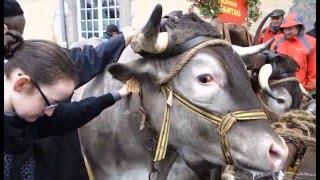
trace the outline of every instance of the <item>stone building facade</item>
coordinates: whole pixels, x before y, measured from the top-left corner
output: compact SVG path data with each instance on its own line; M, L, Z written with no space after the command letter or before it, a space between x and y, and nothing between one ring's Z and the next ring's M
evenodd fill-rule
M131 29L138 29L142 27L147 20L154 6L159 3L163 5L163 15L174 10L181 10L186 13L191 4L186 0L49 0L18 0L25 12L25 16L27 21L26 28L24 36L26 39L31 38L37 38L55 40L61 45L68 46L82 38L89 38L93 36L101 37L107 24L113 23L118 25L121 31L125 32ZM261 10L262 16L257 22L252 25L250 32L254 34L263 17L276 8L283 9L286 13L291 12L296 12L301 14L304 18L306 25L306 30L312 29L316 17L315 10L316 0L288 0L284 1L274 0L262 0ZM64 8L64 17L59 11ZM269 24L269 21L266 21L265 26Z

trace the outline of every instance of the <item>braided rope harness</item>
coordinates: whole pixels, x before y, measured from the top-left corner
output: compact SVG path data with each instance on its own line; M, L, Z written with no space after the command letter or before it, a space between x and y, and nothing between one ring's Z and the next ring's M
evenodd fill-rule
M230 151L230 146L228 138L227 133L235 122L240 121L260 119L258 120L263 120L261 119L267 120L267 116L261 109L257 109L248 111L239 111L231 112L222 117L214 115L199 108L188 101L175 92L166 84L162 86L162 91L165 96L168 99L165 108L163 122L160 133L158 144L154 161L157 161L165 158L165 155L168 142L170 121L170 108L172 105L172 100L174 99L180 104L192 112L215 124L219 125L217 129L219 133L221 138L222 150L227 164L233 164L233 160Z

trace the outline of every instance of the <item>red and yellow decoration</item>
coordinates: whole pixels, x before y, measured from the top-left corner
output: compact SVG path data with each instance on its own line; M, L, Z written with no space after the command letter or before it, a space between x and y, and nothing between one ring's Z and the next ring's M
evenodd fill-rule
M192 12L196 7L199 11L200 15L209 18L214 18L218 17L220 19L225 22L232 22L250 28L253 22L256 22L261 15L260 7L261 3L261 0L186 0L192 3L190 9Z

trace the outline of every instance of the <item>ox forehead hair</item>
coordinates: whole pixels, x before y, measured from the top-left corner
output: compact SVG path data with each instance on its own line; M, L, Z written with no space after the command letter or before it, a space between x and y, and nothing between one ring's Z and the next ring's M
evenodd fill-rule
M216 38L222 38L220 33L216 31L214 27L209 23L204 21L198 16L194 13L190 13L188 14L184 14L178 18L170 17L167 18L164 23L165 27L171 38L172 38L174 42L174 46L176 46L181 44L193 38L200 36L204 36Z
M296 72L299 67L298 63L291 57L290 56L282 55L281 56L274 60L277 65L277 68L282 68L283 70L281 71L290 72Z

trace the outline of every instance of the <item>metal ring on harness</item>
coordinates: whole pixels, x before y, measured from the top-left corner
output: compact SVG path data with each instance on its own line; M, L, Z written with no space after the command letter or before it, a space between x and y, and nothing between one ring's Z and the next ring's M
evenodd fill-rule
M159 177L159 173L158 169L155 168L149 172L148 179L151 180L151 178L152 174L156 174L156 178L155 179L157 180Z

